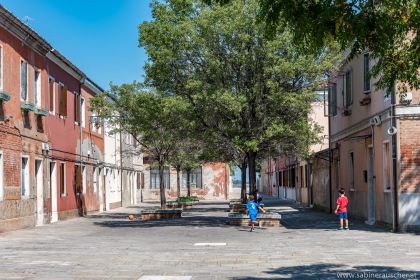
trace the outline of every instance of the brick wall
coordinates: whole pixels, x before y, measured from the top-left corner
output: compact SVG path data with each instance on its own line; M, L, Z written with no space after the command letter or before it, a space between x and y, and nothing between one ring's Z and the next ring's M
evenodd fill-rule
M7 125L0 123L0 148L3 152L4 162L4 200L13 200L20 199L21 195L20 187L21 185L20 179L21 169L21 162L22 142L19 131L15 128L10 127Z
M401 167L401 186L400 193L420 193L420 123L418 119L405 119L400 121L400 137Z

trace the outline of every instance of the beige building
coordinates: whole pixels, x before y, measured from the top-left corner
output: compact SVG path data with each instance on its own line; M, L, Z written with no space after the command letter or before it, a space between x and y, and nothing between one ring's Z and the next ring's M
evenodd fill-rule
M353 60L331 76L329 82L330 104L330 125L331 155L332 159L331 168L331 205L335 205L335 199L338 195L338 189L342 187L346 189L349 200L349 211L350 217L356 217L364 220L369 224L381 223L393 225L395 229L399 226L403 229L420 226L420 158L420 128L419 124L420 110L420 91L409 91L404 98L395 93L395 89L381 90L374 87L375 80L369 79L367 75L373 64L368 51Z

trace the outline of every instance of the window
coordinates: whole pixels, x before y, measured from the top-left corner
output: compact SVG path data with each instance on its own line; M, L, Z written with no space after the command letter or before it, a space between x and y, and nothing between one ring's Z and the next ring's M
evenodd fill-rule
M22 157L21 168L21 193L22 199L27 198L29 198L30 190L29 191L30 186L29 181L29 164L28 157Z
M390 169L391 163L390 165L391 160L390 153L390 147L389 142L384 142L383 145L383 177L384 191L390 191L391 187L391 173Z
M200 166L200 168L194 171L189 173L190 188L202 188L202 169ZM188 183L187 179L188 173L185 171L183 171L182 174L182 185L185 189L186 188L188 187Z
M390 89L385 89L384 92L384 102L390 101L391 100L391 96L394 94L395 90L395 86L394 86L389 90Z
M78 93L74 92L74 117L75 123L81 124L80 123L80 105L81 107L80 100L80 95Z
M98 169L97 167L93 167L93 191L96 193L98 190Z
M35 104L37 108L41 108L42 103L41 100L41 73L35 69L34 74L34 98Z
M53 78L50 77L49 80L49 109L50 113L54 114L55 112L55 85L54 87L55 82Z
M65 185L66 179L65 181L66 176L65 167L65 163L61 163L60 166L60 182L59 180L60 194L62 196L66 196L66 183Z
M20 83L21 87L20 94L21 92L21 100L28 101L28 97L27 80L28 77L27 72L27 62L23 61L21 61L21 79Z
M81 102L79 103L81 103L80 107L81 113L80 112L81 119L79 123L84 127L85 125L85 99L83 97L79 97L81 98Z
M153 189L159 189L160 187L159 169L150 169L150 188ZM169 167L164 167L164 175L163 173L164 181L164 187L167 189L171 188L170 187L170 176Z
M346 108L350 107L352 104L352 73L350 69L343 77L343 106Z
M370 69L370 63L369 59L370 59L369 53L365 53L363 57L363 70L364 88L364 93L366 94L371 92L371 80L369 75Z
M349 175L349 189L350 191L354 191L354 156L353 152L350 152L349 157L349 168L350 166Z
M0 153L0 201L2 201L4 197L4 169L3 154L1 150Z
M64 117L67 116L67 87L60 83L60 87L59 104L59 115Z
M330 101L330 115L335 116L337 115L337 85L338 84L334 83L328 88L329 91Z

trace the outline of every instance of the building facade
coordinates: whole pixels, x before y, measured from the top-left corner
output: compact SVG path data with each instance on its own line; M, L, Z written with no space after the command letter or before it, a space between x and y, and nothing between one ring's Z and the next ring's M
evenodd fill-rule
M350 201L349 210L351 216L364 220L369 224L383 224L392 225L396 229L403 229L417 228L420 224L420 179L418 175L420 170L420 129L419 125L420 109L420 91L411 90L404 96L396 93L395 88L384 90L375 88L374 84L376 80L369 78L369 72L373 63L369 52L365 52L345 65L337 72L330 76L329 86L330 98L330 141L332 163L331 170L331 191L333 199L338 197L338 189L342 187L346 189Z

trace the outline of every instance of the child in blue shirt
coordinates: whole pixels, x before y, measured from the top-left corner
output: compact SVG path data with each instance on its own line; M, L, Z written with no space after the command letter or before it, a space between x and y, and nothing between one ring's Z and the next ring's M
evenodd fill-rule
M246 204L247 210L247 215L248 213L251 221L251 232L254 231L254 225L257 224L258 224L257 218L258 212L258 210L262 211L264 213L266 212L263 208L259 206L259 204L254 201L254 197L253 195L249 195L249 199L247 205Z

